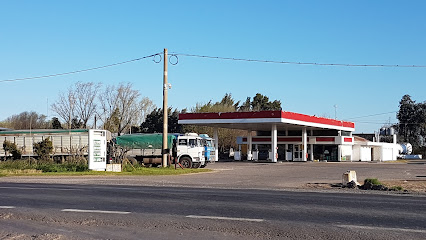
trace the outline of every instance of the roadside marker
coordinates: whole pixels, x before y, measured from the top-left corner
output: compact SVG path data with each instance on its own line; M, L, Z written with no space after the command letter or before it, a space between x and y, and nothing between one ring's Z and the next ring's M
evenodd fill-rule
M117 214L130 214L131 212L118 211L114 211L98 210L91 210L75 209L63 209L60 211L65 212L72 212L89 213L100 213Z
M265 219L260 219L242 218L235 218L227 217L209 216L202 216L192 215L188 215L187 218L205 219L223 220L240 221L258 222L263 222L264 220Z

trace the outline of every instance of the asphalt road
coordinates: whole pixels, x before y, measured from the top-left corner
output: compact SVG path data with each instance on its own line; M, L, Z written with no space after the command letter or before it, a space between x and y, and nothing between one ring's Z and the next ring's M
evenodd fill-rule
M293 189L304 189L307 184L315 185L325 183L332 184L341 183L342 179L342 174L348 170L353 170L357 172L358 181L362 183L365 178L377 178L382 181L389 180L405 180L410 181L425 180L426 172L426 164L385 163L359 162L350 163L343 162L339 163L307 162L269 163L243 162L218 162L207 166L215 172L207 173L186 175L170 176L69 176L43 176L9 177L0 178L0 183L48 183L79 184L93 184L149 186L192 187L256 189L278 189L282 190Z
M426 239L426 195L408 195L362 194L273 190L171 187L115 185L23 183L1 182L0 187L0 239Z

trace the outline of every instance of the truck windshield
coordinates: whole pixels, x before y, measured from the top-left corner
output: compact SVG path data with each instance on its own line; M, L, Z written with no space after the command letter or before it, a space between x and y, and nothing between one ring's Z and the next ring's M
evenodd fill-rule
M206 146L209 147L213 147L213 145L212 140L206 140Z

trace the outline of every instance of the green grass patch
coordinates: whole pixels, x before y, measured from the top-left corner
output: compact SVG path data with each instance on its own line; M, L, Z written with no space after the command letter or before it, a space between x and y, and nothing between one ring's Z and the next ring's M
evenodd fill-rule
M373 185L384 185L376 178L368 178L364 180L364 185L367 183L369 183Z
M390 189L388 190L395 191L403 191L404 190L402 186L393 186L388 188Z
M72 176L97 175L148 175L175 175L208 172L212 171L208 169L174 169L173 166L164 168L160 167L156 168L149 168L139 165L133 165L127 164L123 166L123 172L92 171L88 169L88 165L83 163L67 163L59 164L48 162L39 162L27 160L11 160L9 161L0 162L0 177L11 176L21 176L26 175L30 176L39 175L52 175L59 176L57 175Z

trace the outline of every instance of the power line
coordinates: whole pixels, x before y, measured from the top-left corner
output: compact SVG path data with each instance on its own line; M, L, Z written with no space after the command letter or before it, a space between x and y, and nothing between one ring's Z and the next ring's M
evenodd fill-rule
M225 60L239 61L254 62L268 63L289 64L306 65L329 66L333 66L356 67L382 67L405 68L426 68L426 65L398 65L376 64L357 64L335 63L325 63L305 62L301 62L281 61L269 60L249 59L241 58L227 57L209 56L205 55L201 55L181 53L173 53L170 55L179 56L183 56L214 59Z
M12 79L0 80L0 84L2 82L8 82L21 81L28 80L45 78L54 77L60 76L73 74L90 71L106 68L124 64L137 61L158 55L160 53L156 53L150 55L139 58L134 59L112 64L96 67L85 69L68 72L62 73L54 74L39 76L32 77L20 78Z
M344 119L347 120L354 119L363 118L375 116L388 114L392 113L396 113L399 111L390 111L392 112L388 112L375 114L368 115L356 117L348 118Z

